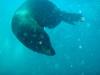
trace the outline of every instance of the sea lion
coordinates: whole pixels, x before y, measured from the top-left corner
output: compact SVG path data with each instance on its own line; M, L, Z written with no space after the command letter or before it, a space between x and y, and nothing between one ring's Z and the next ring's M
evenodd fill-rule
M23 45L32 50L36 52L51 56L55 55L56 54L55 51L52 46L48 35L44 29L44 27L53 28L54 28L62 21L64 21L68 23L73 24L75 22L76 22L80 21L81 17L81 15L79 14L68 13L60 11L53 3L48 0L29 0L25 2L21 7L17 9L12 19L12 31L14 34Z

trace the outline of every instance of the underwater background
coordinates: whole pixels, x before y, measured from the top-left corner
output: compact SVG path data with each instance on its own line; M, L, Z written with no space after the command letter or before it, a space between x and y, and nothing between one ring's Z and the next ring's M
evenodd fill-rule
M11 28L11 21L15 11L21 6L25 0L0 0L0 75L100 75L100 0L50 0L55 4L62 10L63 10L67 12L76 12L74 13L82 12L82 13L85 18L85 22L74 25L67 24L63 22L53 29L46 29L46 30L50 37L51 41L52 44L56 52L56 55L51 57L52 56L46 56L42 54L39 54L27 48L19 41L16 38L13 34Z

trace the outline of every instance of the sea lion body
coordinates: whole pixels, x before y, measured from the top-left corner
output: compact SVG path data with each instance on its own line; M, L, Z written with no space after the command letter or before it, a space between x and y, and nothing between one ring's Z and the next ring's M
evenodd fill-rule
M78 22L80 21L82 16L81 14L69 13L64 12L59 10L53 3L48 0L30 0L26 1L18 10L17 9L13 17L12 22L12 31L16 37L17 37L19 41L23 43L23 45L32 50L36 52L51 56L55 55L55 51L52 46L48 35L44 29L44 27L53 28L54 28L62 21L66 22L70 24L75 24L73 23Z

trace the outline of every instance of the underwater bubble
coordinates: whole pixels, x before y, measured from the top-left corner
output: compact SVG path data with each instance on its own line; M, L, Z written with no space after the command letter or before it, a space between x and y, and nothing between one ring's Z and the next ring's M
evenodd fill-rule
M76 40L80 42L82 40L79 38Z
M79 10L79 13L82 14L82 10Z
M84 22L86 20L85 17L81 17L81 21Z
M80 44L78 48L81 49L84 47L81 45Z
M73 68L73 65L71 63L70 68Z

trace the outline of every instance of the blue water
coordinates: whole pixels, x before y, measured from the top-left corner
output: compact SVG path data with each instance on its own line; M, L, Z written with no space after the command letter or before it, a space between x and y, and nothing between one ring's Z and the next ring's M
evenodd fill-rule
M28 49L24 46L16 39L11 30L11 20L15 11L24 1L25 0L0 0L0 75L100 75L100 0L50 0L54 3L62 10L69 12L82 12L85 18L85 22L74 25L67 24L63 22L58 26L54 29L46 29L51 39L52 44L54 48L56 51L56 55L52 57L41 54L36 53Z

